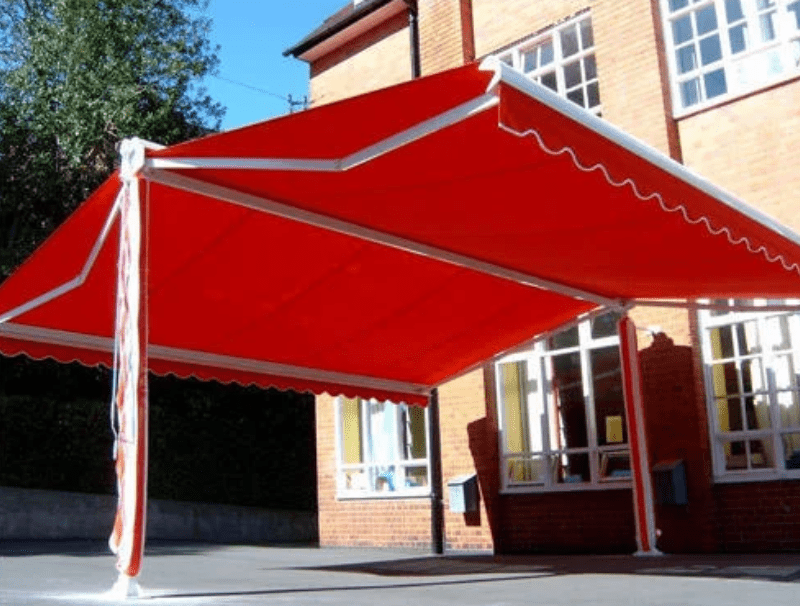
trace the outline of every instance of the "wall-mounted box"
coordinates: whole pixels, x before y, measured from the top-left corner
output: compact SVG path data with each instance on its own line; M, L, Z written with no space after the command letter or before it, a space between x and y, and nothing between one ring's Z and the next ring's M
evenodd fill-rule
M656 503L660 505L684 505L688 504L688 499L685 466L683 460L679 459L664 461L658 463L653 466L653 474L655 498Z
M476 473L452 478L448 482L450 511L454 513L467 513L477 511L479 498L477 479Z

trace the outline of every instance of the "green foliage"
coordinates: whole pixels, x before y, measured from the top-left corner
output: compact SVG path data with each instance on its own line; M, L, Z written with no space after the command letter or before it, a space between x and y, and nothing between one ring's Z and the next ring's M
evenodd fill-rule
M218 60L208 38L210 21L202 16L208 0L3 0L0 6L0 188L0 277L4 277L42 241L113 169L117 160L116 145L121 139L133 135L168 145L217 129L224 110L196 86L203 76L215 71Z
M149 494L152 498L234 504L273 508L314 510L316 506L316 483L313 397L295 393L164 377L150 376ZM114 464L112 458L113 437L109 421L110 379L107 370L60 364L53 361L34 362L21 357L0 359L0 485L106 494L115 492Z

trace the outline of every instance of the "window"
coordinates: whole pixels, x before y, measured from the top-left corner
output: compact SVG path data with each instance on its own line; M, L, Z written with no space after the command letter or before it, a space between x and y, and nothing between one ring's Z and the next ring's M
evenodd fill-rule
M800 75L800 0L661 0L665 26L665 36L673 90L675 113L679 114L766 86L783 78Z
M595 114L600 115L601 109L591 19L587 14L567 22L498 54L499 59L523 72L534 81L538 82Z
M770 479L778 477L800 477L800 331L800 315L783 313L736 312L723 309L719 311L701 311L699 315L715 475L716 479Z
M619 314L612 312L581 323L538 343L531 351L506 357L495 365L501 448L501 473L504 491L554 490L581 487L617 487L628 484L631 472L623 394L617 324Z
M337 489L340 496L347 497L370 496L399 496L428 495L430 474L427 441L427 409L384 401L342 398L338 398L336 405L337 427Z

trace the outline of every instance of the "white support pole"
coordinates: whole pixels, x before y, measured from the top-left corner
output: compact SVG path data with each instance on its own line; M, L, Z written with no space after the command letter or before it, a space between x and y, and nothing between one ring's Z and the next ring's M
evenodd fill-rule
M620 343L623 387L631 462L633 486L633 495L637 545L638 549L635 555L644 556L662 555L656 546L655 512L644 421L644 417L640 367L637 344L636 328L633 321L625 314L619 321L618 328Z
M123 189L120 212L120 239L117 290L117 315L115 331L115 372L116 379L113 405L119 426L115 447L118 494L118 505L109 546L116 555L119 578L111 592L116 596L127 598L141 595L136 578L140 572L144 549L147 500L147 447L148 435L147 356L148 327L147 286L147 198L140 193L143 182L138 178L146 160L142 142L125 140L121 146Z

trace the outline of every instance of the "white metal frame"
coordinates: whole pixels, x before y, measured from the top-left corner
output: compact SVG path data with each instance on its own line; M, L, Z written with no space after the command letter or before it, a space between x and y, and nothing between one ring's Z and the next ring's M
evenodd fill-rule
M367 461L356 464L343 463L344 449L342 430L342 415L341 410L343 399L340 395L334 399L334 416L336 471L335 478L337 500L389 499L430 498L432 482L430 459L430 448L428 428L429 419L428 408L424 408L426 455L424 459L399 459L391 461ZM358 489L347 489L344 478L345 473L349 471L361 471L369 482L375 467L391 467L398 469L416 468L425 466L428 485L420 487L396 486L394 491L380 491L374 488ZM368 441L367 435L371 430L368 408L375 400L359 399L359 424L360 438L364 444ZM410 408L409 405L388 403L393 405L387 409L399 416L403 407ZM398 434L394 439L401 440ZM397 446L402 449L402 443Z
M627 488L631 486L630 479L600 478L600 457L604 453L631 453L628 443L600 446L597 442L597 424L594 391L594 376L591 366L591 352L612 346L619 347L620 339L618 335L596 338L591 337L591 320L602 314L594 312L589 319L584 318L570 327L578 329L578 345L550 350L545 347L545 339L540 340L528 351L516 352L496 361L494 366L495 376L499 377L499 365L511 362L524 362L529 381L532 377L541 386L539 390L520 395L526 398L527 431L534 427L541 428L543 449L522 453L510 453L506 451L505 423L503 388L499 380L495 380L499 435L501 492L509 494L532 492L546 492ZM584 399L587 435L587 447L558 449L549 442L554 423L555 397L552 387L553 383L552 366L549 362L552 357L577 352L580 357L582 390ZM584 453L588 455L591 479L587 482L557 482L553 476L556 457ZM538 456L546 461L543 481L510 482L507 473L507 461L519 459L531 460ZM546 432L542 422L533 417L536 410L542 410L547 425ZM620 388L622 388L622 378L620 374ZM536 398L541 400L536 407Z
M599 308L627 309L633 304L658 305L655 301L616 300L563 283L555 282L471 257L377 231L321 214L301 210L284 204L204 182L172 171L215 166L235 169L331 171L348 170L461 121L469 119L495 107L499 101L496 86L503 82L584 126L799 246L800 237L774 219L754 209L645 144L537 83L493 56L482 63L481 69L494 72L486 93L406 130L339 159L329 160L278 158L242 159L220 158L147 158L146 150L159 150L161 146L137 139L126 141L128 153L134 153L140 176L150 181L203 195L212 196L264 212L317 226L441 261L593 303ZM244 360L190 351L162 348L154 344L152 357L256 372L384 389L417 395L427 394L434 385L416 385L251 360ZM657 200L665 212L680 212L688 223L703 224L712 234L725 236L733 245L745 245L751 253L763 255L768 261L781 263L785 269L800 274L800 266L793 264L742 237L735 237L726 226L715 227L707 217L691 217L679 202L663 200L658 192L641 194L632 180L614 181L602 165L585 167L571 149L551 150L536 132L518 133L499 123L500 128L515 136L536 136L542 148L550 153L569 153L578 168L585 170L602 170L612 185L631 188L643 201ZM25 330L9 322L21 314L56 298L80 285L88 275L115 216L113 211L78 277L2 315L0 325L5 333ZM62 333L53 343L70 345L92 337ZM46 343L54 331L31 329L30 338ZM693 303L669 301L663 304L691 307Z
M797 0L771 0L773 4L768 11L759 10L754 0L740 0L744 18L728 23L724 0L696 0L675 11L670 11L670 0L660 0L661 18L664 35L666 56L670 74L670 81L674 117L682 117L790 79L800 76L800 56L793 56L792 47L796 45L794 53L800 53L800 27L791 28L792 14L788 7L797 5ZM731 47L730 30L743 25L749 27L755 38L759 15L770 11L773 6L776 10L777 28L775 40L765 42L754 42L745 50L733 54ZM714 6L717 28L702 35L704 39L718 35L721 48L721 59L704 66L700 57L695 17L696 12ZM784 69L750 83L738 83L735 78L736 69L745 61L767 56L773 51L777 52L783 63ZM722 68L726 81L727 92L708 99L705 92L704 75ZM694 43L696 67L682 74L678 72L677 47L684 47ZM692 39L677 46L674 41L672 23L689 16L692 26ZM698 102L684 107L680 83L698 78L700 95Z
M715 316L709 311L699 311L698 317L709 423L709 435L712 447L714 478L716 482L734 482L767 481L800 478L800 469L787 469L784 464L782 436L786 434L800 434L800 426L782 428L778 412L780 405L777 394L793 392L800 397L800 384L793 389L779 387L775 382L773 366L774 359L781 356L791 356L795 368L800 369L800 315L765 311L737 311L731 306L730 313ZM713 365L734 364L739 385L737 393L731 395L739 400L743 426L741 430L722 431L715 397ZM760 351L745 353L739 351L737 343L733 342L734 357L714 359L710 334L712 329L731 326L743 322L753 322L761 342ZM748 396L760 396L768 400L770 427L766 429L746 429L746 412L743 399ZM768 319L781 316L787 319L791 344L789 350L776 350L766 323ZM765 440L772 441L771 457L774 465L770 468L750 468L750 440ZM762 369L761 388L750 392L743 392L742 366L751 360L758 361ZM727 470L724 444L734 442L744 442L746 468ZM756 301L765 307L766 301Z

